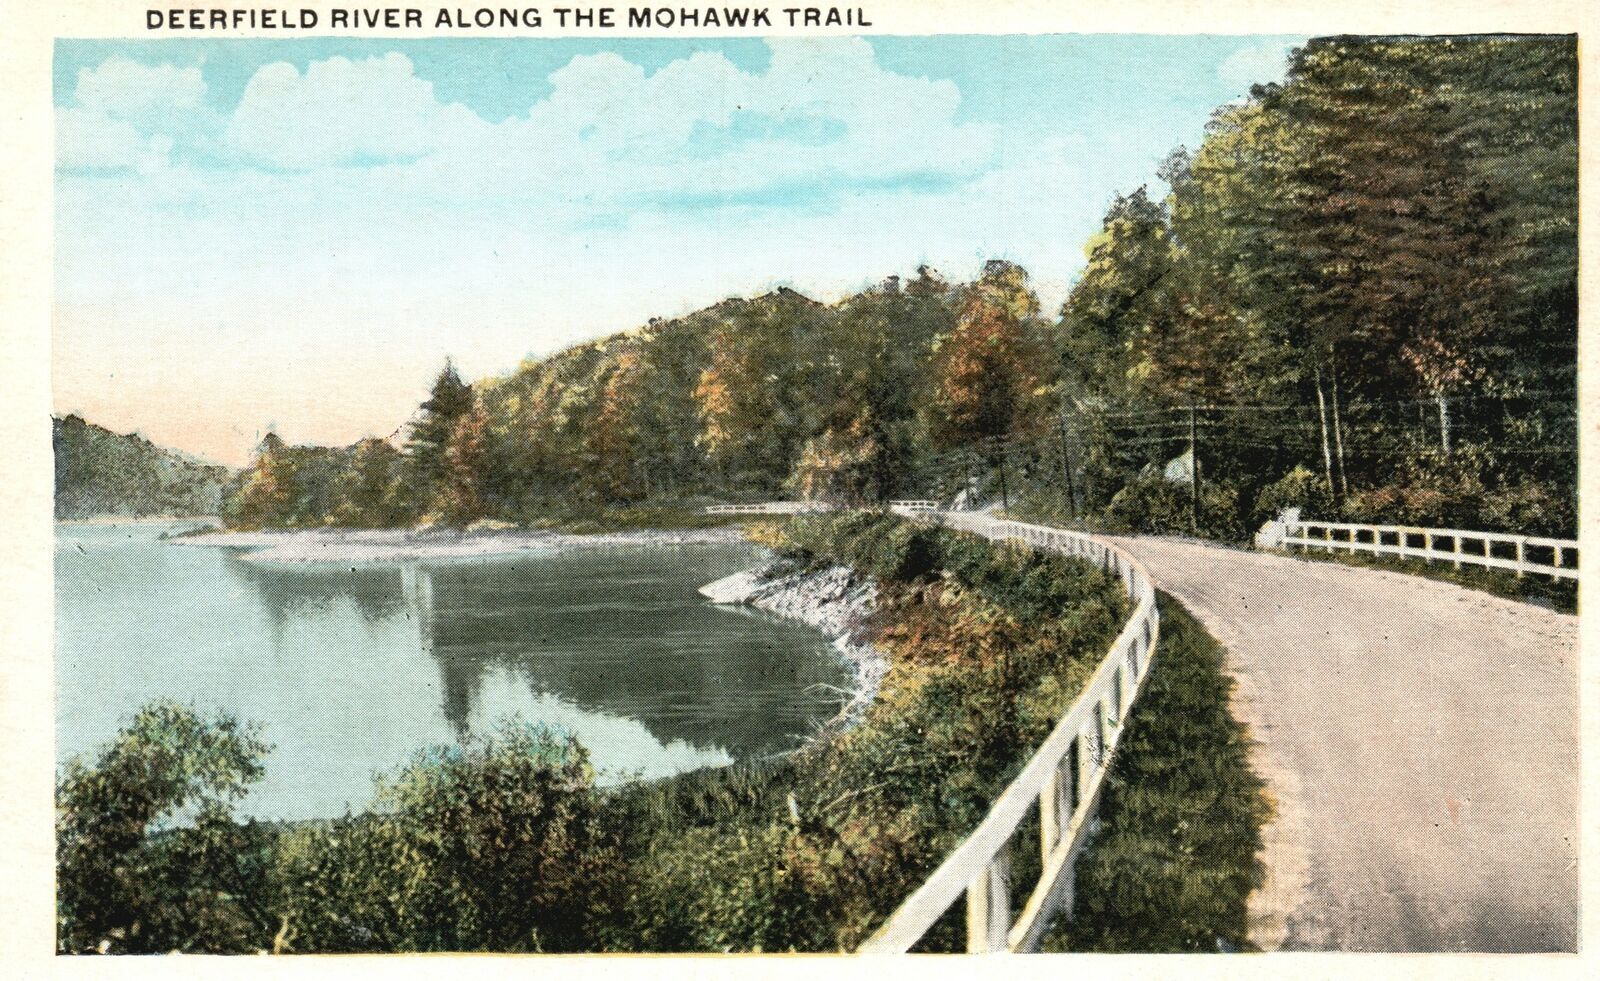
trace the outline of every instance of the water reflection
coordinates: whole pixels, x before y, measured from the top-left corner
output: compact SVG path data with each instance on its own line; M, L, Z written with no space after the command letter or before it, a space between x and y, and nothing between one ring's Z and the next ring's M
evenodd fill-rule
M702 750L724 750L737 757L785 750L837 707L836 688L846 682L844 669L816 644L796 644L795 628L747 611L710 607L694 591L702 581L748 563L750 554L738 548L688 562L674 550L624 550L508 558L462 563L415 563L341 567L276 565L231 558L226 567L259 597L278 644L295 621L336 615L339 605L351 606L365 623L393 635L403 623L419 651L433 660L437 671L439 707L458 739L467 736L481 713L486 679L511 677L535 696L552 696L589 711L638 721L662 744L681 742Z

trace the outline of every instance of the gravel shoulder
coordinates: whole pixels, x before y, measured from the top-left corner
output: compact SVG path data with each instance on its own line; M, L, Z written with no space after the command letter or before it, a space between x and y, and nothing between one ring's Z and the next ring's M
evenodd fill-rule
M1262 854L1269 879L1251 900L1252 940L1264 949L1489 952L1575 950L1578 924L1579 736L1577 618L1430 579L1173 540L1137 537L1112 539L1145 563L1158 585L1181 601L1226 648L1238 686L1235 709L1255 740L1251 761L1268 784L1276 810Z

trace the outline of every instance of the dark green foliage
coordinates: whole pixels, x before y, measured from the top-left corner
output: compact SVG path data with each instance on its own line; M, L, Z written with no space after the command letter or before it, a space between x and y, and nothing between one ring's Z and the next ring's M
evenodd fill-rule
M105 517L201 516L219 514L224 486L230 477L228 468L207 464L156 446L137 435L118 435L73 415L52 419L55 466L55 518L62 519Z
M1158 597L1162 636L1150 673L1122 736L1100 807L1101 829L1078 866L1072 918L1058 920L1043 948L1054 951L1210 952L1247 949L1247 899L1263 875L1256 858L1269 809L1260 779L1249 769L1248 735L1228 711L1232 682L1223 672L1223 650L1180 605L1163 593Z
M280 848L277 869L287 945L301 951L425 951L434 950L555 951L587 949L616 888L619 865L612 834L604 827L586 752L571 737L507 723L493 737L426 751L381 785L374 812L289 832Z
M1170 481L1158 474L1149 474L1137 478L1125 486L1112 497L1106 512L1108 523L1113 527L1136 531L1161 534L1191 534L1191 489L1189 484ZM1245 526L1239 515L1238 494L1230 484L1202 481L1198 514L1198 532L1203 535L1227 539L1238 539L1244 536Z
M1576 496L1576 63L1573 37L1319 38L1294 52L1285 83L1257 87L1246 102L1219 108L1200 148L1175 153L1162 170L1172 194L1160 205L1140 193L1116 200L1088 251L1090 264L1062 310L1059 337L1061 399L1076 480L1070 493L1056 482L1048 445L1021 444L1011 465L1034 485L1045 480L1067 514L1098 513L1146 471L1184 453L1193 435L1203 478L1236 488L1236 516L1207 532L1238 538L1261 517L1257 506L1266 487L1299 466L1321 478L1317 514L1376 512L1385 521L1413 520L1384 507L1466 527L1573 534L1575 516L1559 504ZM1124 501L1113 518L1134 527L1162 527L1161 501ZM1148 485L1137 495L1157 499L1163 489Z
M269 834L253 822L235 823L230 808L260 776L268 745L230 716L203 717L188 707L157 703L143 709L91 765L70 760L57 782L57 947L61 952L249 952L268 944L271 934L265 857Z
M410 468L411 491L419 500L428 501L439 484L447 478L447 452L456 423L471 410L474 403L473 387L462 380L452 364L448 362L435 381L429 398L420 405L417 419L412 425L406 447Z

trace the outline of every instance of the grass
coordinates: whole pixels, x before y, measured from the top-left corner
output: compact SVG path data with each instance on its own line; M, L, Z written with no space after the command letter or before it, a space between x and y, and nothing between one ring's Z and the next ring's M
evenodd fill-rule
M1432 564L1417 559L1304 549L1289 553L1298 558L1320 561L1329 561L1355 567L1394 571L1452 583L1503 597L1520 600L1548 607L1564 613L1576 614L1578 610L1578 588L1575 580L1555 580L1545 576L1532 574L1519 578L1511 571L1467 565L1458 570L1451 565L1442 563Z
M1160 593L1161 639L1145 688L1133 706L1099 807L1100 829L1078 864L1073 916L1058 919L1042 944L1045 951L1157 952L1209 952L1247 949L1247 899L1263 875L1256 856L1270 809L1261 779L1249 768L1249 734L1230 714L1228 701L1233 682L1223 672L1224 650L1175 599Z

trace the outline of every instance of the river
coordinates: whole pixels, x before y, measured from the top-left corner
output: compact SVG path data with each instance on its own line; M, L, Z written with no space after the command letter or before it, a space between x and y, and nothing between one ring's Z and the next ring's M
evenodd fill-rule
M587 746L602 783L653 777L793 748L835 711L851 677L826 640L812 630L749 609L712 606L696 595L697 586L759 562L757 548L735 544L623 547L440 562L281 565L249 561L232 549L168 546L160 536L189 525L60 525L56 529L56 732L58 761L97 750L143 703L164 698L258 722L274 751L240 812L266 819L323 818L368 806L374 773L391 769L425 746L454 743L512 716L569 730Z

